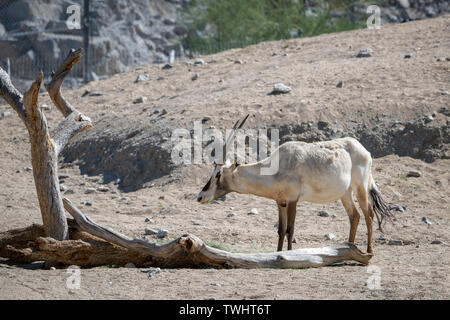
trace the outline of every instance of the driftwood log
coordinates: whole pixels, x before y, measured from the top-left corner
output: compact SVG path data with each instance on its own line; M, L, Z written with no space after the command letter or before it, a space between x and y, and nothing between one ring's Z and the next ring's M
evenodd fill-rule
M0 232L0 257L7 258L14 262L25 263L44 261L51 265L75 265L86 267L109 265L124 265L131 262L138 266L183 267L194 267L209 266L227 268L301 268L326 266L349 260L367 264L372 256L361 252L355 245L347 243L321 248L302 249L271 253L259 253L247 254L233 253L210 247L194 235L184 235L166 244L159 245L140 239L131 239L108 228L99 225L86 216L67 199L61 197L57 172L58 155L71 137L92 126L90 119L79 112L62 96L60 89L65 78L75 64L81 59L82 51L72 49L58 70L52 76L50 83L45 86L53 102L65 118L53 132L49 132L45 116L37 102L43 76L42 71L23 97L12 84L7 73L0 66L0 94L13 108L26 125L30 136L32 163L35 183L44 226L35 225L25 228ZM66 219L64 208L74 219Z

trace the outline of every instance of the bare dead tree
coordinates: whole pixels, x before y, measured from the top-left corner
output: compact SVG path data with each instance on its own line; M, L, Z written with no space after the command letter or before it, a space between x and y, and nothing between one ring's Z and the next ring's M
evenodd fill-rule
M42 71L23 97L12 84L7 73L0 67L0 94L16 111L26 126L30 137L32 161L35 183L44 226L36 225L0 233L0 256L18 262L46 261L50 264L77 265L88 267L104 265L123 265L131 261L137 266L191 267L208 265L217 267L240 268L294 268L319 267L349 260L367 264L370 258L352 244L348 243L323 248L301 249L286 252L243 254L228 252L210 247L194 235L184 235L166 244L160 245L140 239L131 239L108 228L99 225L86 216L67 199L61 197L57 172L58 155L69 140L78 133L92 126L90 119L76 110L61 94L61 85L72 68L81 58L82 50L71 51L58 70L53 74L50 83L45 86L53 102L65 118L53 132L49 132L45 116L38 104L38 95L43 77ZM73 216L74 220L65 218L64 208Z
M81 59L82 50L71 50L69 54L55 74L52 75L52 80L46 87L52 100L65 118L53 132L49 132L46 118L38 103L38 96L44 74L40 72L28 91L23 95L12 85L9 75L0 67L0 94L11 107L16 111L28 130L31 147L31 155L34 179L46 235L57 240L64 240L69 238L68 229L59 187L57 168L58 155L70 138L82 131L91 127L91 121L71 106L61 94L60 88L65 78L72 68L72 67Z

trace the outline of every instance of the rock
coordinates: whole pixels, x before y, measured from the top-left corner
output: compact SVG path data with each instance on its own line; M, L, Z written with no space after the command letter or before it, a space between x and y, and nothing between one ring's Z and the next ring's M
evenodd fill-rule
M75 190L69 189L65 191L64 194L68 195L76 193L73 191Z
M426 217L422 217L422 219L421 220L428 225L432 225L432 221L431 223Z
M126 201L130 201L132 200L128 197L122 197L121 200Z
M411 53L406 53L404 56L405 59L409 59L414 55Z
M226 216L230 218L231 217L233 217L237 215L234 213L230 213Z
M329 215L330 214L326 211L319 211L317 215L323 217L328 217Z
M407 177L421 177L421 175L422 175L420 171L409 171L406 176Z
M5 111L1 113L0 114L0 119L2 119L11 115L11 112L9 111Z
M272 93L277 94L283 94L288 93L292 90L291 88L287 86L282 83L278 83L274 84Z
M43 104L42 103L41 108L46 111L50 111L51 109L51 107L47 106L49 105Z
M167 236L168 235L168 231L164 229L160 229L157 233L157 238L161 239Z
M53 271L57 269L54 267L50 267L51 268L49 269Z
M63 184L60 184L60 191L64 192L64 191L68 190L68 187Z
M145 218L145 222L149 223L153 223L153 220L149 218Z
M92 203L90 202L85 202L85 205L88 206L92 206Z
M338 88L342 88L343 86L343 81L339 81L336 86Z
M369 48L365 48L365 49L360 50L356 57L359 58L371 57L373 52L373 50Z
M406 211L406 208L402 206L397 206L396 205L395 210L398 211L402 213Z
M148 76L143 74L139 74L141 75L138 75L137 79L136 77L135 83L141 82L149 80Z
M241 60L235 60L234 63L237 64L242 64L245 63Z
M336 218L337 216L337 215L333 213L331 216L332 218Z
M440 244L444 243L440 240L435 240L431 241L431 244Z
M212 117L208 115L204 115L202 119L202 123L204 123L211 120L212 118Z
M199 58L194 61L194 65L201 65L205 64L205 61L203 59Z
M424 122L427 123L428 123L434 120L433 116L432 115L428 115L424 117Z
M292 243L297 243L297 239L294 237L292 241Z
M171 64L165 64L162 68L163 70L167 70L173 68Z
M220 287L223 286L219 283L211 283L212 286Z
M61 174L62 175L58 175L58 179L60 180L64 180L70 177L69 175Z
M99 191L104 192L108 192L110 190L107 186L101 185L103 186L100 186L96 189Z
M126 268L136 268L135 264L131 262L128 263L123 266Z
M330 234L326 234L325 237L327 240L331 240L335 239L335 235L332 233L328 233Z
M158 267L154 268L156 267L152 267L147 269L142 269L141 272L146 273L148 273L148 277L151 278L156 277L157 274L161 272L161 269Z
M401 245L399 246L403 245L403 241L401 240L389 240L388 243L388 245Z
M248 214L249 215L257 215L258 214L258 210L256 208L252 208Z
M89 187L91 188L87 188L85 191L85 194L88 194L93 193L97 190L95 188Z
M136 104L141 103L145 103L147 101L147 97L143 96L141 97L140 97L134 100L133 103Z
M441 91L441 95L449 95L449 92L445 90L443 91Z
M31 172L32 170L32 168L30 167L26 167L25 170L27 172Z
M194 81L198 79L199 78L199 74L197 73L195 73L191 79Z
M144 230L145 234L147 235L151 235L158 234L158 231L154 230L150 228L147 228L147 226Z
M91 92L90 91L89 96L94 96L92 97L98 96L102 96L103 94L99 92L93 91L95 92Z

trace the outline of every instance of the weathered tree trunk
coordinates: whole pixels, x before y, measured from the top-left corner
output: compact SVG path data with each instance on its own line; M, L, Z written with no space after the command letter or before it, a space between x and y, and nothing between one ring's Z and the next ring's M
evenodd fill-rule
M68 228L59 188L58 171L57 165L59 153L71 137L81 131L91 127L90 119L82 115L65 100L60 91L61 84L74 65L81 59L82 52L80 48L78 51L72 50L50 82L46 87L51 98L57 107L66 118L51 134L48 129L46 118L38 104L38 96L43 77L42 71L39 73L37 79L23 96L14 88L7 73L0 66L0 94L13 108L19 115L28 130L31 147L31 155L34 179L46 236L59 240L69 239Z

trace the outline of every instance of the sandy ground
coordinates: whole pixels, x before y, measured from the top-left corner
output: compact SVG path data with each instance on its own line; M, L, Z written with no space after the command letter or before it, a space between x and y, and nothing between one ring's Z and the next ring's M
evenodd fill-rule
M249 126L260 120L288 123L294 119L339 121L343 127L377 118L411 120L450 105L449 95L442 95L441 91L450 89L449 66L449 35L450 16L436 19L384 27L379 31L365 30L287 41L267 43L205 57L205 66L195 67L180 63L173 69L164 72L160 66L151 66L111 78L65 94L73 104L95 121L100 121L105 114L136 116L162 106L170 112L168 120L180 124L200 117L206 111L221 121L218 127L226 127L245 111L257 114ZM428 163L407 157L390 156L374 159L373 174L386 200L405 206L407 211L398 214L394 223L387 225L383 240L379 231L375 231L375 255L371 262L372 269L352 263L326 268L298 270L241 270L185 269L164 270L152 279L137 269L105 267L81 270L80 289L67 289L66 282L70 275L66 270L43 270L41 264L15 265L0 259L0 299L322 299L449 299L449 201L450 159ZM174 182L124 193L111 182L109 192L83 193L89 187L99 187L102 176L82 176L77 165L65 163L59 173L69 175L64 184L75 191L71 200L97 222L127 235L157 241L153 237L144 235L144 227L168 229L170 240L188 232L234 252L266 252L275 251L277 212L273 201L246 195L229 194L225 200L207 206L198 204L194 199L208 177L210 168L204 165L193 165L183 168ZM0 232L41 222L32 173L24 169L31 166L27 133L19 118L15 114L0 121ZM298 203L294 248L317 247L347 240L349 220L340 201L326 205ZM294 87L290 96L267 96L272 84L279 81ZM355 243L364 251L366 246L366 227L362 218ZM359 49L370 47L375 51L371 63L354 57ZM380 289L372 290L365 284L374 271L380 275ZM54 108L47 113L50 125L55 126L62 118ZM146 110L130 101L145 94L149 98ZM100 97L80 98L85 89L108 93ZM139 73L151 74L151 80L142 84L133 83ZM418 178L405 178L409 170L419 170L423 175ZM388 245L388 240L403 240L404 246ZM328 210L330 217L317 216L319 210ZM50 105L48 97L43 94L39 101ZM414 52L413 59L403 59L406 52ZM0 105L0 112L13 110L7 105ZM252 208L258 208L259 215L247 215ZM331 241L324 238L329 232L337 236ZM344 81L344 88L336 89L336 82ZM201 74L197 81L190 80L194 73ZM421 219L425 216L433 224L427 225ZM152 218L152 223L144 222L145 218ZM441 244L430 244L434 240L440 240ZM83 205L89 200L93 206ZM233 211L235 217L226 217Z

